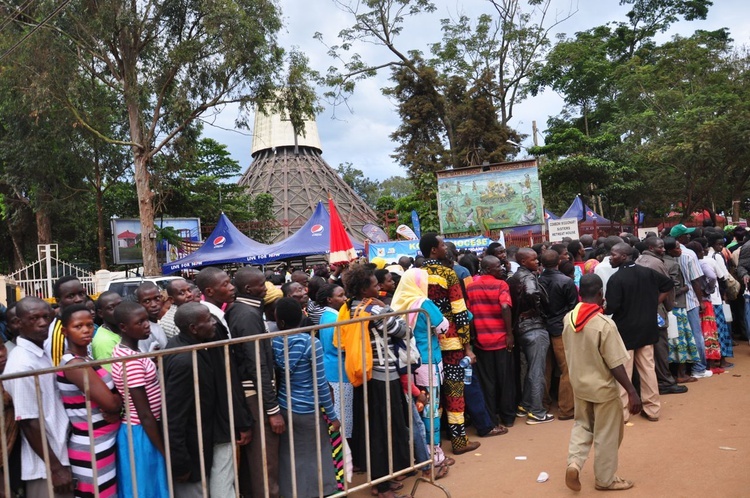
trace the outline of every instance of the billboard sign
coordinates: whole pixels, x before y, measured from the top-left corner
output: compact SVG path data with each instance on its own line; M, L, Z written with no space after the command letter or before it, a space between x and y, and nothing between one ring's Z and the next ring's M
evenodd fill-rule
M474 234L494 230L520 226L539 225L544 223L544 216L541 187L536 160L525 160L498 164L477 166L437 172L438 190L438 212L441 232L447 235Z
M113 258L114 264L142 264L141 237L142 239L140 219L111 218ZM200 218L165 218L156 220L155 227L172 227L182 238L195 242L201 242ZM157 247L157 251L166 251L168 263L188 254L179 248L169 245L163 241Z

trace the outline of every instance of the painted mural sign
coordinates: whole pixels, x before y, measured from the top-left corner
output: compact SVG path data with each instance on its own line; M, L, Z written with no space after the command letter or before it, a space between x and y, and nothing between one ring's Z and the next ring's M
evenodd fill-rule
M521 226L544 224L544 214L541 187L536 160L526 160L490 165L485 165L437 172L438 190L438 210L441 232L445 234L475 234L486 231Z

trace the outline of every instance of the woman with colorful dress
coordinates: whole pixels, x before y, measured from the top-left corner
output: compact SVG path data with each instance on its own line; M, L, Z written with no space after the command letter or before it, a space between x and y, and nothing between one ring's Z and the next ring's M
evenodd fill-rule
M704 250L702 244L697 241L692 241L685 246L694 251L699 260L700 265L704 275L701 279L704 306L701 307L700 317L702 333L704 338L706 359L710 369L714 373L720 373L724 370L719 368L719 363L721 359L721 354L720 345L718 337L718 329L714 309L711 303L711 297L717 285L717 277L713 266L704 257Z
M120 424L120 410L123 402L116 390L109 372L100 366L57 372L57 381L63 403L71 423L72 429L68 443L68 452L73 476L76 481L75 497L94 497L97 489L100 498L117 497L116 448L117 435ZM83 364L93 359L87 354L94 332L94 322L89 309L83 304L66 307L61 316L62 332L66 339L67 349L61 359L59 366ZM85 381L88 377L88 398L91 407L90 418L85 405L86 398ZM95 454L91 453L92 437Z
M665 251L664 262L668 272L675 286L675 302L671 313L675 316L677 325L677 337L668 339L669 353L669 362L677 365L677 383L689 383L698 380L686 374L686 364L700 362L699 352L689 324L686 308L687 304L686 299L688 288L680 267L679 260L681 253L680 243L672 237L666 237L664 241Z
M723 251L725 242L722 233L712 233L707 237L709 246L707 253L707 258L713 265L720 284L712 295L711 300L716 317L721 353L721 362L719 366L725 369L735 366L725 359L733 357L733 345L731 331L729 325L726 320L723 307L724 303L723 295L726 288L726 280L729 273Z
M406 315L406 319L413 332L422 362L421 366L415 370L413 383L421 390L427 393L427 402L422 412L426 442L432 440L434 445L434 463L438 466L453 464L454 459L446 457L440 445L440 421L442 413L440 404L443 369L441 352L437 335L446 332L449 323L440 310L427 296L429 276L426 271L418 268L411 268L404 273L393 297L392 306L395 311L422 310L427 314L422 312ZM428 327L426 315L430 317L430 326ZM429 379L432 375L432 387Z

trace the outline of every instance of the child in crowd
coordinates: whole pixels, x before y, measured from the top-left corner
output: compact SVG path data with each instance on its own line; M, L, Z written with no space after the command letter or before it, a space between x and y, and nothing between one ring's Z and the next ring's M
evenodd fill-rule
M149 357L115 362L112 367L112 375L115 384L126 404L126 411L117 438L118 448L117 463L118 485L118 496L122 498L134 496L133 483L133 474L137 477L138 497L160 498L169 496L167 481L164 444L158 425L161 417L161 392L155 364ZM113 350L113 358L120 359L139 354L138 342L148 339L150 335L150 327L149 318L145 308L137 303L125 301L115 309L115 319L122 337L121 341ZM134 458L131 462L131 451Z
M72 427L68 443L68 452L73 476L76 480L75 493L77 497L93 496L98 488L99 498L117 497L117 486L115 456L115 448L120 421L122 399L116 391L110 373L100 366L63 371L57 373L57 384ZM61 359L59 366L80 364L92 360L88 353L94 332L94 321L88 305L76 304L65 308L61 317L63 335L66 339L67 349ZM88 395L91 405L90 419L84 402L87 397L85 380L88 376ZM90 429L94 440L96 455L92 459Z

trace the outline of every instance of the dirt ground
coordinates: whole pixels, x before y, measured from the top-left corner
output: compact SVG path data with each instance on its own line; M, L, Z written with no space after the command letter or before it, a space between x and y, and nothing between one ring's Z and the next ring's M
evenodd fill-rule
M691 496L750 497L750 346L741 341L734 352L735 367L722 374L688 384L689 393L661 396L662 408L659 422L650 422L637 415L631 418L632 426L626 426L620 453L618 476L635 481L634 488L614 494L644 497L686 497ZM581 474L582 491L576 493L565 486L564 480L569 436L574 421L557 421L548 424L527 426L522 419L518 419L507 435L484 439L476 438L473 429L469 429L471 438L481 440L482 446L474 453L455 457L456 463L447 477L439 481L454 498L509 496L547 497L602 496L594 488L593 451ZM445 497L444 493L429 484L421 483L414 498ZM550 474L547 482L537 483L539 472ZM403 493L411 490L414 478L405 481ZM525 456L526 460L516 460L517 456ZM366 492L354 496L369 496Z

